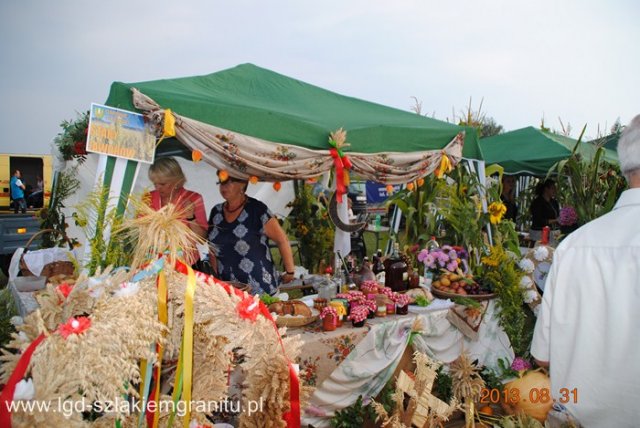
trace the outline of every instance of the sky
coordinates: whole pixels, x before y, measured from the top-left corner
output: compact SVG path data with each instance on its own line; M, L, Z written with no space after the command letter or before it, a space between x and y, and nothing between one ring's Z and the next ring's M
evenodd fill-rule
M555 130L570 127L570 136L577 137L585 124L587 138L606 134L617 119L626 125L640 110L640 3L633 0L542 0L532 1L506 0L415 0L326 0L322 1L192 0L173 1L113 0L98 3L78 0L5 0L0 3L0 127L3 131L0 153L47 154L63 120L73 119L93 103L105 103L112 81L134 82L208 74L248 62L335 92L409 111L420 101L423 115L454 122L470 107L495 120L507 131L542 124Z

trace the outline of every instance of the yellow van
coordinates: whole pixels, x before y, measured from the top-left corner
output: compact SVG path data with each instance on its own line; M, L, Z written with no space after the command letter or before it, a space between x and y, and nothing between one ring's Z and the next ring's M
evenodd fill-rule
M4 210L9 209L11 205L10 190L10 180L15 170L20 169L22 176L22 180L26 187L25 196L27 199L27 207L30 209L36 209L48 205L51 194L52 176L52 155L12 154L0 154L0 209ZM38 188L38 177L43 178L43 187L41 193Z

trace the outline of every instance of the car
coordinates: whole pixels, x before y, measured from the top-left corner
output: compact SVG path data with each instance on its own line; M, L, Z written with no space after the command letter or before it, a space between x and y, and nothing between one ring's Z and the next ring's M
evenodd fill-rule
M367 214L367 204L366 185L366 181L352 181L348 188L348 196L351 200L352 205L351 206L354 215L358 216L361 214Z

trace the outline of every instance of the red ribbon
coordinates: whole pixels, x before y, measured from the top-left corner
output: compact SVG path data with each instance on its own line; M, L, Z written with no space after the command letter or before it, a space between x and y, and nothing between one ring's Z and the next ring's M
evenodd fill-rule
M344 165L343 160L340 156L337 149L331 147L330 154L334 161L334 165L336 173L336 198L339 203L343 202L342 196L346 193L346 189L344 183Z
M11 427L11 414L9 410L9 405L12 401L17 383L22 380L30 363L32 355L39 344L46 338L42 332L27 348L23 353L18 362L5 387L0 394L0 426L5 427Z
M292 363L286 355L283 341L278 332L278 328L267 307L261 300L259 303L260 313L271 322L277 333L278 340L288 364L290 379L290 411L284 413L283 418L289 428L300 428L301 421L300 398L299 399L300 389L299 380ZM222 281L212 276L196 271L196 278L204 282L211 280L218 285L222 287L229 295L234 294L240 298L244 297L245 292ZM175 270L183 274L187 274L187 266L181 261L175 263Z

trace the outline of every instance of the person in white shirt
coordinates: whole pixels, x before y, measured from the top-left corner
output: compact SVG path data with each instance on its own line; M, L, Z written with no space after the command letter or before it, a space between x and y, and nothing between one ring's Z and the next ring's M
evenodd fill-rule
M551 395L557 399L569 390L567 409L584 427L640 427L640 298L640 114L625 129L618 143L618 153L621 169L630 187L623 192L611 212L583 226L568 236L555 251L532 341L531 353L539 364L549 366L551 382Z

